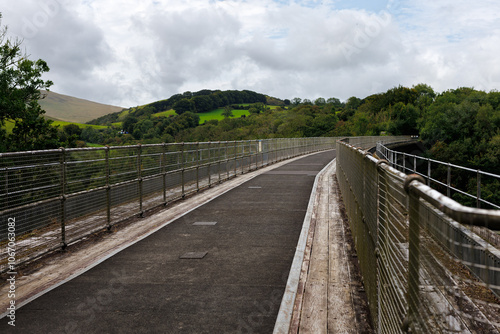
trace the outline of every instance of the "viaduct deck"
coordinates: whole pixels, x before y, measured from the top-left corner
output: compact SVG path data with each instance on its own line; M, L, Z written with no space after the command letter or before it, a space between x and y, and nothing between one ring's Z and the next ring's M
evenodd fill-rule
M46 259L42 269L25 272L16 282L18 308L16 312L16 332L27 333L269 333L273 331L316 176L335 156L335 151L327 151L283 162L243 175L127 226L98 240L71 247L65 252ZM333 331L333 320L339 319L352 325L353 310L328 312L328 306L345 302L353 307L351 290L363 290L359 283L352 284L336 274L351 270L343 261L350 256L351 249L343 238L345 234L339 219L330 217L329 209L338 215L338 204L332 175L335 171L329 171L318 193L317 214L311 228L308 252L310 259L302 276L303 288L298 295L293 330L317 333ZM0 322L0 332L7 333L12 330L4 317ZM2 301L6 295L6 285L0 288ZM324 311L327 317L316 317ZM337 283L341 289L334 290ZM316 217L326 218L321 222Z

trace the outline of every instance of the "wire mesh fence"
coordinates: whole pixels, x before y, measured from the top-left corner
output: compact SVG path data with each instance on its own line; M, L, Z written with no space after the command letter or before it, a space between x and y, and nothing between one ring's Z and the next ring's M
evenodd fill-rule
M16 254L16 265L74 242L95 232L111 227L117 223L133 216L143 216L148 210L168 203L235 176L290 157L327 149L334 149L336 138L301 138L297 139L276 139L224 142L162 144L93 148L66 149L0 154L0 215L2 224L0 228L0 248L5 248L8 243L9 222L15 220ZM0 273L8 270L8 252L1 252L0 257Z
M337 176L354 238L373 322L378 333L498 333L500 329L500 251L492 244L475 234L467 226L484 229L500 229L500 211L465 207L425 185L425 180L416 175L408 176L362 150L338 141L337 146Z

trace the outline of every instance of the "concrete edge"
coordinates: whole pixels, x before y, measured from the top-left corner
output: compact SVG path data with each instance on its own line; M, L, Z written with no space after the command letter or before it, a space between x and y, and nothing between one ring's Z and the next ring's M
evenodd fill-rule
M335 157L331 162L322 169L316 176L302 227L300 236L297 245L295 254L289 274L285 290L280 307L273 332L273 334L288 334L289 332L293 313L293 309L295 302L300 281L300 276L306 248L307 240L311 223L312 216L314 209L314 205L317 194L318 183L321 177L327 172L329 168L337 162Z
M178 219L224 194L236 187L258 176L276 168L294 161L320 152L310 153L287 159L265 166L242 175L238 175L232 180L223 182L219 187L213 188L203 191L207 198L203 198L198 204L186 210L171 217L165 222L157 225L146 232L131 238L128 242L123 243L117 247L109 249L96 259L95 258L89 263L84 263L84 267L70 273L61 273L58 278L50 282L50 286L36 286L30 291L34 292L25 294L16 299L16 310L54 289L79 276L108 259L125 249L144 239ZM154 219L170 211L167 209L157 213L152 216L144 219ZM7 311L0 314L0 320L7 316L9 312ZM31 283L36 285L38 279L34 278ZM5 305L2 309L6 309L8 304ZM211 189L215 194L211 195ZM76 252L74 257L78 256ZM26 284L30 284L29 280ZM3 306L3 301L0 305ZM16 291L16 298L18 294ZM198 196L196 196L192 200Z

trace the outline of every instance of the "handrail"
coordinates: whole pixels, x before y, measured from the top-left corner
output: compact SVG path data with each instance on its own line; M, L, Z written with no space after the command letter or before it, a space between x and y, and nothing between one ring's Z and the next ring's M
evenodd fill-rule
M419 333L463 332L463 328L469 328L471 332L495 332L500 326L497 315L499 305L495 302L500 294L500 250L477 235L466 226L483 226L482 230L500 229L500 211L466 207L425 184L426 180L418 174L407 175L398 170L399 163L392 167L390 161L375 158L366 151L339 141L337 145L337 176L353 236L374 326L378 333L405 333L409 331Z
M488 205L496 209L500 209L500 203L493 203L481 197L483 186L481 176L491 177L500 181L500 175L466 167L433 159L429 158L424 158L420 156L392 150L387 147L382 143L377 143L377 155L382 159L387 159L392 166L401 170L405 173L412 173L420 175L427 181L427 185L437 184L446 188L446 196L451 197L451 192L453 191L476 200L476 207L480 208L482 203ZM472 194L468 192L453 186L451 177L452 173L452 168L459 171L464 171L473 173L476 178L476 194ZM436 179L432 177L432 163L436 164L446 169L447 176L445 181ZM422 165L427 164L426 172L417 171L418 164Z

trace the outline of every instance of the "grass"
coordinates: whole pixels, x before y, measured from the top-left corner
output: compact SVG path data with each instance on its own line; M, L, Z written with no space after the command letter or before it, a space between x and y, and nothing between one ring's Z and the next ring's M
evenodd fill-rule
M70 122L84 123L96 118L115 112L121 111L123 108L115 106L107 105L86 100L53 92L42 92L47 95L45 98L39 101L41 106L46 112L45 116L48 116L57 119Z
M55 126L59 125L61 129L65 125L71 124L75 124L81 128L91 127L95 129L106 129L107 127L108 126L95 125L78 123L65 121L58 120L54 120L51 125ZM9 120L6 120L4 128L5 128L8 134L12 133L12 131L14 127L14 122Z
M162 112L156 113L151 116L155 117L167 117L172 115L176 115L175 111L172 109L168 110Z
M221 108L205 113L197 113L200 117L200 124L202 124L206 121L213 120L213 119L220 120L224 119L224 116L222 114L224 110L223 108ZM234 109L233 111L232 109L233 116L234 114L233 118L237 118L243 116L243 115L247 116L250 115L249 111L247 110L240 110Z
M197 113L197 114L200 118L200 124L202 124L206 121L212 120L217 119L215 120L220 120L224 119L224 115L223 117L222 114L224 110L223 108L220 108L204 113ZM156 117L167 117L172 115L176 115L175 111L172 109L154 114L151 116ZM247 110L239 110L235 109L231 111L233 112L234 118L240 117L244 115L247 116L250 114Z
M119 121L123 121L125 118L131 111L130 109L126 109L124 110L119 114L118 119Z
M109 127L105 126L99 125L86 124L71 122L57 120L52 122L52 125L55 126L59 125L61 128L66 125L73 124L77 125L78 126L83 129L84 128L91 127L95 129L105 129Z

